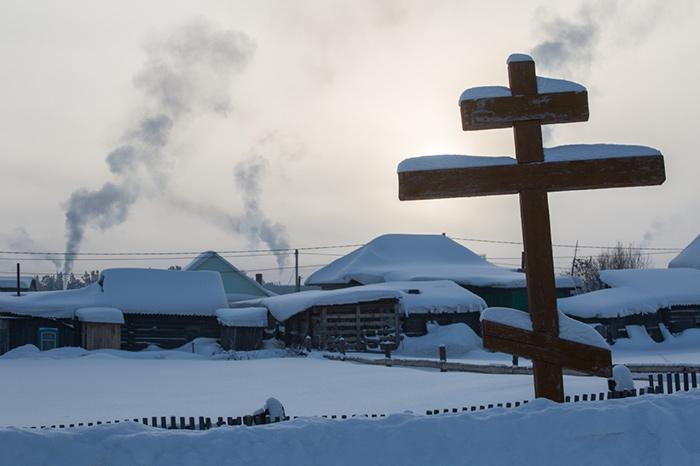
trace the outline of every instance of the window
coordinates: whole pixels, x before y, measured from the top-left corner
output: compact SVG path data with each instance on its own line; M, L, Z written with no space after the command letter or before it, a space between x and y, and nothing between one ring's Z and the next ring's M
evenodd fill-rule
M53 349L58 346L58 330L54 328L39 328L39 348L43 351Z

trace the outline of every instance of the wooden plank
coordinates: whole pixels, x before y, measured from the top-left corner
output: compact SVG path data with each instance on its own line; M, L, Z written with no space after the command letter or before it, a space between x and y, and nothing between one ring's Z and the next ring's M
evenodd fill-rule
M533 363L533 368L534 390L537 398L546 398L558 402L564 402L563 376L563 369L562 365L549 363L536 359Z
M483 320L482 325L482 337L484 348L516 355L529 359L566 367L579 371L603 377L612 377L612 367L610 351L606 349L562 339L541 333L528 331L494 322Z
M552 336L557 336L559 326L556 299L556 291L553 260L549 211L548 206L547 192L542 190L527 190L520 193L520 208L525 260L525 269L527 286L528 306L534 330Z
M519 95L462 101L460 105L461 112L462 128L465 131L502 128L509 128L517 122L532 120L537 120L544 124L576 122L583 122L588 120L589 114L587 92L571 92Z
M519 164L525 164L544 161L544 151L542 138L541 125L539 121L524 121L520 122L516 122L513 127L514 143L516 158Z
M399 200L419 200L511 194L515 194L524 190L544 189L550 192L558 192L579 190L661 185L665 180L663 156L645 156L579 160L560 162L546 162L405 172L399 173Z
M537 80L534 60L527 60L525 61L517 61L509 62L507 66L509 86L512 95L538 94Z

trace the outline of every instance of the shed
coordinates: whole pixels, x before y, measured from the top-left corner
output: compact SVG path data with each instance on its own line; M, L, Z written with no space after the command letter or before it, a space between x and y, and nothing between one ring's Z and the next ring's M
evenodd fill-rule
M610 341L627 336L626 326L631 325L640 325L645 327L652 338L660 342L663 338L662 325L672 333L680 333L687 328L700 328L700 270L688 268L670 268L666 269L647 269L605 270L600 272L600 279L608 288L576 296L557 300L560 311L583 322L598 326L605 337Z
M423 235L389 234L378 237L361 247L312 274L306 281L306 285L317 285L327 290L387 282L450 280L483 298L490 307L505 307L527 310L527 293L525 272L495 265L444 235ZM570 276L556 276L555 280L558 297L570 296L581 284L580 279Z
M421 330L415 327L422 325L424 334L426 320L443 320L443 323L454 322L478 323L479 313L487 307L484 300L451 281L442 280L426 282L399 282L383 283L326 291L308 291L240 303L239 306L263 306L282 324L284 341L289 345L301 345L307 336L311 338L314 347L322 349L335 349L340 338L344 338L348 347L360 350L377 347L380 341L389 340L397 346L402 336L407 330L407 323L414 319L410 331L420 334Z
M104 307L88 307L78 309L75 313L75 317L80 323L81 347L87 350L104 349L119 349L121 337L121 325L124 324L124 317L122 312L118 308Z
M262 307L253 307L249 308L232 309L228 308L216 310L216 314L218 321L221 325L221 333L220 344L224 350L245 351L250 351L260 349L263 339L263 332L268 323L268 312L266 308Z

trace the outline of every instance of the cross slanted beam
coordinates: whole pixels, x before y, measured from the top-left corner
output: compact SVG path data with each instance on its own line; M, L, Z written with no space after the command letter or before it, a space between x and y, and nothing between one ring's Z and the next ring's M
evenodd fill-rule
M516 160L512 162L446 169L405 171L399 172L399 196L401 200L411 200L510 194L519 193L529 311L532 324L532 332L486 320L482 321L483 344L485 348L526 357L532 360L536 395L558 401L564 401L562 366L598 375L612 376L612 366L609 350L559 338L559 323L557 307L547 192L652 185L662 184L665 179L663 157L656 151L643 150L638 154L626 153L624 157L600 153L600 147L589 157L546 159L542 143L541 124L584 121L588 119L587 93L583 88L539 94L534 61L526 56L518 56L508 62L509 87L511 95L464 98L461 103L462 126L465 131L485 129L513 127Z

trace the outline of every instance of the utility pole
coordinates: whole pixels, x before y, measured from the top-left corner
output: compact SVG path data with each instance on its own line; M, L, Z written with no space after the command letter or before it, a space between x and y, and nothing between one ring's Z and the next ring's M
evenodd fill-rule
M298 292L300 291L300 286L299 267L299 254L298 249L295 249L295 291Z
M576 242L573 260L572 261L571 274L569 275L573 276L574 274L574 270L577 253L578 245L578 239Z

